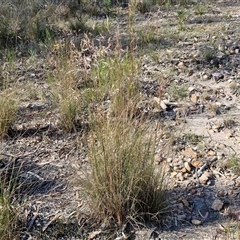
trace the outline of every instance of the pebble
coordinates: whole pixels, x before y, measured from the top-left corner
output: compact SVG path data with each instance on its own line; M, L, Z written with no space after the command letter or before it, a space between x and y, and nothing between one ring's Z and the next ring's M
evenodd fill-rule
M182 173L186 173L187 171L185 167L180 170Z
M185 214L181 214L177 216L177 218L180 222L181 221L186 219L186 215Z
M218 197L223 197L227 195L227 192L224 190L220 190L217 194Z
M189 202L184 198L181 199L181 200L183 204L185 207L189 207Z
M220 73L215 72L215 73L212 74L212 76L213 80L218 81L224 78L224 75Z
M210 128L215 132L219 132L219 131L222 126L220 125L214 125Z
M190 158L196 159L197 158L197 154L192 148L188 148L186 149L182 152L182 153L183 156L188 157L192 157Z
M205 185L206 183L207 185L208 180L212 177L212 173L207 171L205 171L199 178L200 183Z
M223 206L223 202L219 199L215 199L213 203L212 204L211 208L216 211L220 211L221 210Z
M224 153L220 152L217 152L217 158L218 160L222 160L224 157L225 156Z
M184 179L188 179L191 175L192 174L186 173L183 174Z
M203 165L202 161L197 160L193 160L191 163L191 164L193 167L198 168L202 166Z
M194 225L200 225L202 222L200 220L194 219L190 222Z
M184 165L185 169L189 172L191 172L191 167L189 163L187 162L185 162Z
M183 68L181 67L185 67L185 66L184 62L179 62L178 65L178 67Z
M171 172L171 178L173 178L179 173L176 172Z
M188 89L189 92L191 92L195 90L197 90L192 86L191 85Z
M217 155L215 151L210 149L207 153L208 156L216 156Z
M229 133L226 133L226 138L229 139L233 137L235 135L231 132L227 132Z
M184 179L183 175L180 171L176 176L177 176L178 180L183 181Z
M235 183L237 187L240 187L240 177L238 177L235 179Z
M197 103L199 99L199 96L195 94L192 94L190 99L193 103Z
M232 193L234 193L232 189L229 189L227 192L227 194L230 196L234 194Z

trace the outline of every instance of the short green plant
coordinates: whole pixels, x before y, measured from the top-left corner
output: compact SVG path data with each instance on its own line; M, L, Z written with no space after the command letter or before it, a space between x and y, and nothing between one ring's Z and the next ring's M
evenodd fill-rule
M157 64L159 64L160 63L158 54L156 52L152 52L151 55L152 60Z
M6 239L8 240L13 239L17 239L17 224L18 218L17 209L14 207L13 196L16 189L16 175L18 175L18 171L20 170L13 167L15 169L4 169L7 171L2 171L0 174L0 239Z
M201 4L197 4L195 7L195 14L199 15L203 15L206 11L206 7L205 6Z
M1 192L0 197L0 239L13 239L10 237L14 237L12 234L14 229L11 228L15 228L15 226L13 226L13 222L12 222L15 216L14 210L11 207L10 201L10 197L6 189L2 189L0 190L4 192Z
M81 107L81 102L79 97L79 93L75 93L74 91L64 90L64 94L59 97L58 108L59 106L60 113L59 124L61 128L68 132L76 131L80 123L79 120L82 108Z
M215 60L217 51L214 46L209 46L211 47L207 47L201 51L204 53L202 55L203 61L209 62L210 63L214 58Z
M52 89L52 94L53 98L52 99L56 107L58 108L59 112L59 119L58 117L59 123L59 127L68 132L76 131L80 123L79 119L81 115L82 107L81 96L80 92L76 89L71 88L71 83L70 83L69 87L65 81L65 83L60 80L60 84L55 82L52 85L53 91ZM69 81L71 80L70 78Z
M6 136L9 130L12 126L16 118L18 108L16 98L15 100L14 95L11 91L5 90L0 94L0 138Z
M88 196L94 211L104 221L108 219L108 222L120 225L131 219L137 221L146 217L156 217L165 210L166 204L166 195L164 182L165 177L161 168L158 172L154 163L155 140L151 136L147 136L142 128L133 126L131 122L119 118L112 121L101 120L97 119L93 127L93 131L90 137L88 149L88 158L91 169L88 175L82 178L81 181L84 191Z
M110 111L112 116L119 116L128 108L129 110L134 112L135 105L140 96L138 86L136 82L136 77L138 73L138 69L139 63L137 59L132 55L121 56L119 53L114 53L116 54L112 57L103 58L99 59L92 71L93 87L91 90L92 101L98 100L102 100L107 97L111 100L111 107Z
M151 7L153 4L153 2L148 0L144 0L140 2L137 4L137 10L142 13L145 14L143 13L149 12Z
M89 26L88 26L87 22L89 18L89 16L87 15L81 15L80 17L76 17L71 19L69 19L69 28L72 30L79 32L91 32L94 30Z
M239 157L235 154L234 154L230 156L229 159L229 166L235 174L240 175L240 161Z
M139 46L142 48L146 47L147 45L149 48L149 44L151 44L155 45L161 43L162 39L161 35L157 33L158 29L155 28L157 27L148 27L147 31L146 29L139 30L137 33Z
M178 10L177 11L178 27L180 31L185 30L187 29L186 24L185 24L188 18L189 18L189 14L188 11L182 8L181 8Z
M224 126L225 127L231 129L235 126L236 126L236 121L233 119L234 118L230 116L226 118L226 120L225 118L223 122Z
M167 91L167 92L169 95L171 100L176 101L184 99L187 95L187 87L183 85L181 86L177 86L176 84L172 84Z
M220 107L213 102L211 102L209 101L207 105L207 110L215 115L220 114Z
M203 140L203 136L202 135L198 135L191 132L189 132L185 134L184 135L182 139L188 143L196 145L202 141Z
M81 76L79 72L78 65L78 58L75 62L74 55L78 51L75 49L69 49L69 57L65 54L60 52L60 55L56 57L56 67L55 71L49 72L48 77L48 82L52 89L52 100L54 104L59 110L59 126L66 131L69 132L75 131L79 125L79 118L81 115L82 106L81 97L81 93L79 89L78 90L81 79Z

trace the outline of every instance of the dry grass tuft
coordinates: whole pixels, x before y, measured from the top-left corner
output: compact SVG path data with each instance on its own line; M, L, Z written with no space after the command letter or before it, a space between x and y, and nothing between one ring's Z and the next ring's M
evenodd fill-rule
M16 118L18 106L17 107L17 102L14 95L14 92L5 90L6 91L2 91L0 95L0 136L1 138L7 135L7 134L9 130L12 126Z
M154 162L155 138L145 134L144 129L133 125L131 122L120 118L113 121L96 121L90 136L88 151L88 158L91 169L87 176L81 179L85 192L89 198L93 209L103 221L108 219L110 223L121 225L129 219L133 219L136 221L147 218L156 217L165 210L166 204L166 195L164 182L165 178L163 168L157 171Z

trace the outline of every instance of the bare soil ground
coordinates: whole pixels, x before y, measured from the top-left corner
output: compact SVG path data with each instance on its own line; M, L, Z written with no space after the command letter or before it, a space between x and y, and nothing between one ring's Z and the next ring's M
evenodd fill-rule
M239 189L240 183L238 159L240 148L240 125L239 118L240 102L239 98L240 88L240 1L203 1L198 5L203 7L202 15L196 14L200 10L195 6L185 10L182 20L179 6L157 8L143 14L139 13L135 16L134 24L143 53L140 80L143 98L140 106L145 109L150 129L159 123L169 130L159 136L159 150L156 156L156 163L165 161L170 178L168 192L171 209L164 215L159 226L149 223L132 231L130 239L239 239L238 221L240 217ZM87 219L88 215L87 203L79 191L79 187L73 180L76 174L82 174L77 171L87 164L84 142L85 127L75 133L66 133L57 127L58 112L49 98L51 94L48 84L45 57L40 54L37 61L26 58L17 59L14 63L18 70L11 77L19 80L19 94L24 93L28 82L45 97L28 98L21 102L17 120L9 137L1 141L1 160L6 164L18 164L22 165L19 175L21 184L18 190L22 225L20 239L107 239L103 223L101 227ZM127 46L128 40L124 38L127 24L127 9L121 9L113 20L113 25L118 26L123 48ZM122 236L121 231L116 230L118 237ZM170 132L173 140L169 143ZM167 147L162 152L162 146Z

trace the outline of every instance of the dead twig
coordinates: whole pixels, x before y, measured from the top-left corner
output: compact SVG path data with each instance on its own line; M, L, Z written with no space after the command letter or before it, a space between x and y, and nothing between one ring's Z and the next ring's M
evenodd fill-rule
M46 230L50 224L61 216L61 213L60 213L56 215L42 228L43 233L45 230L46 232Z
M215 161L217 160L217 157L216 156L212 158L212 159L208 161L204 164L203 165L203 166L199 168L196 172L197 176L199 177L205 169Z
M15 155L7 153L1 152L2 155L13 158L15 160L27 157L27 156L35 154L37 151L36 149L35 151L21 155Z
M32 227L38 215L39 209L38 205L37 208L36 212L33 213L34 216L33 217L27 229L27 232L29 232L29 231Z

